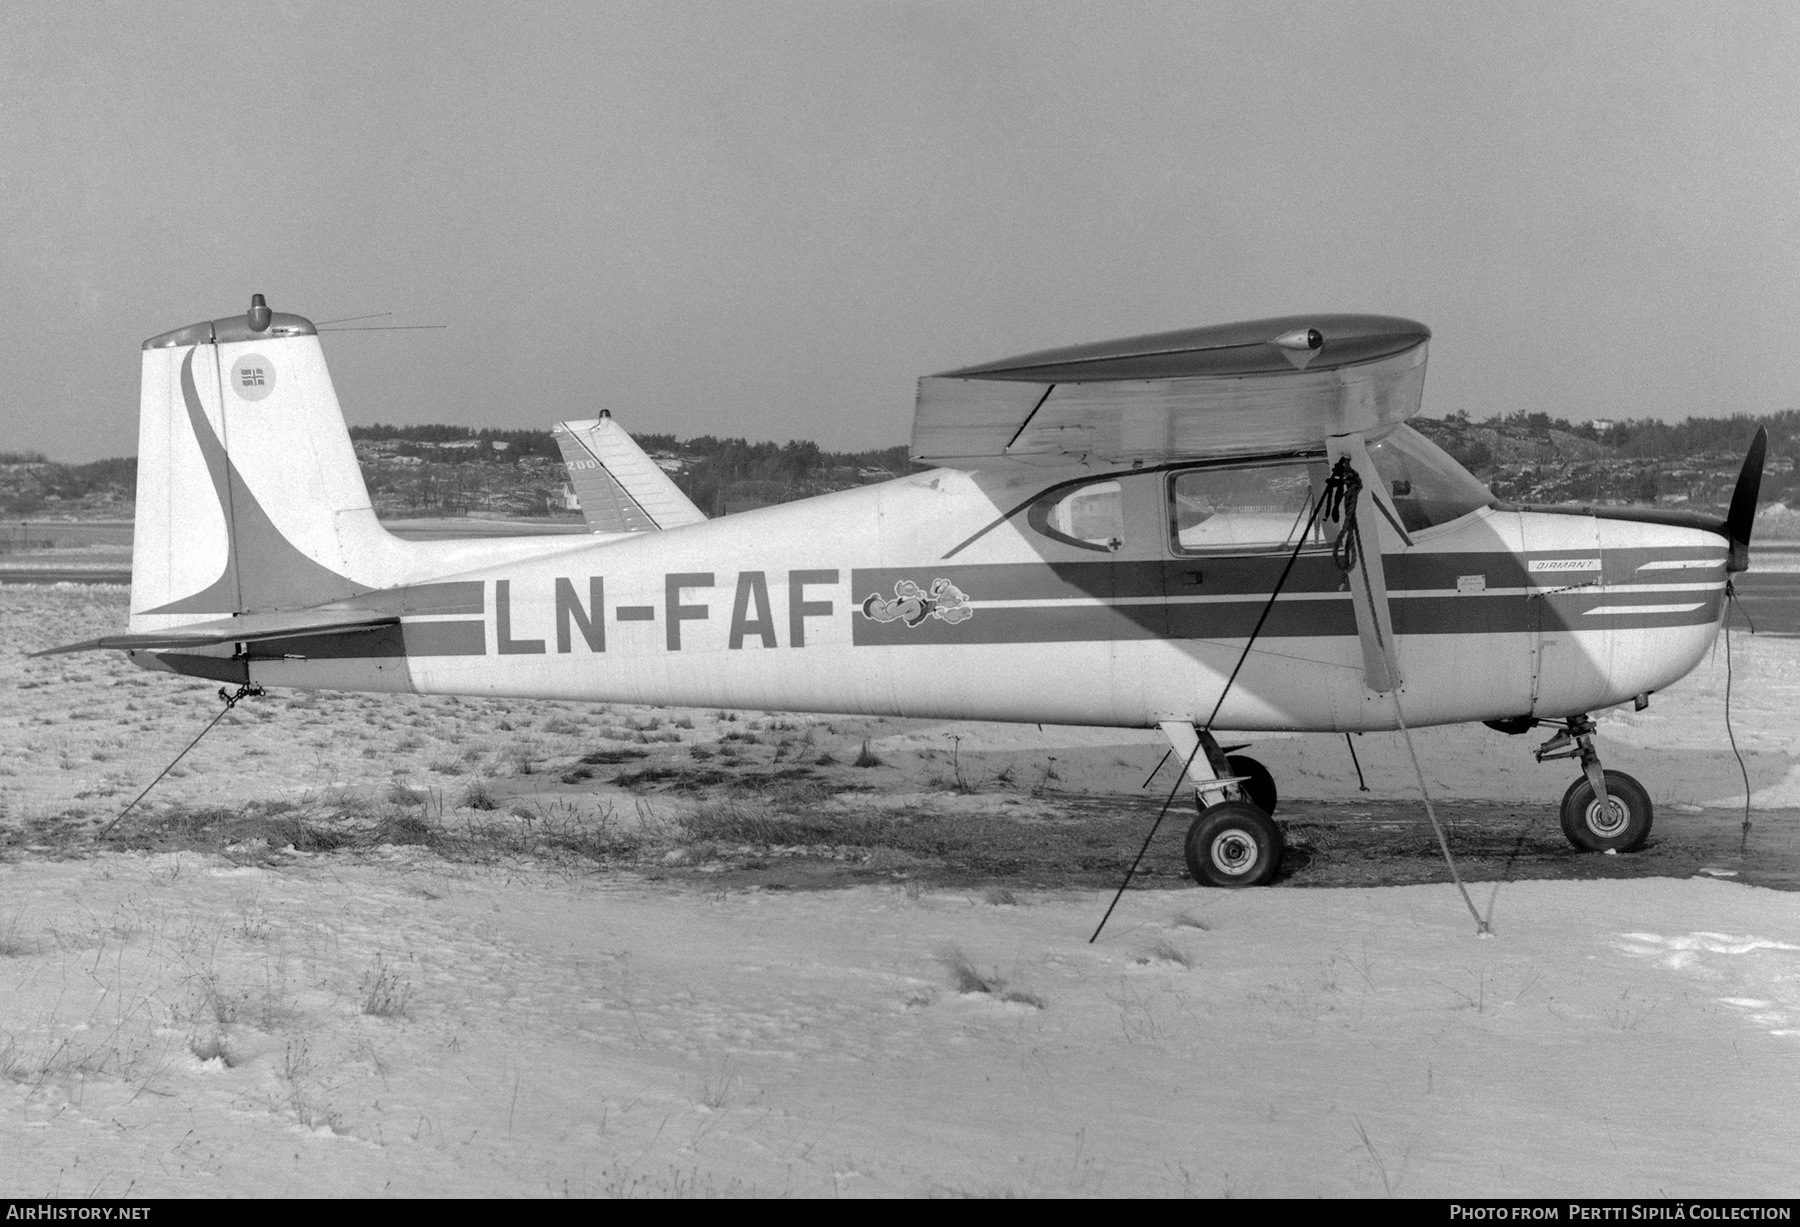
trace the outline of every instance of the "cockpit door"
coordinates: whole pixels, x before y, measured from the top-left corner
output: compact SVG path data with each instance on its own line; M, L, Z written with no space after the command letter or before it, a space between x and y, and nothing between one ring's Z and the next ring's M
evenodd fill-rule
M1305 724L1331 708L1332 681L1333 639L1346 631L1348 606L1335 598L1342 580L1330 563L1323 523L1312 516L1324 484L1327 467L1322 456L1214 462L1159 475L1166 559L1162 564L1162 596L1167 615L1166 637L1216 670L1222 681L1236 665L1245 641L1262 621L1256 648L1233 684L1233 693L1263 718L1280 711L1296 724ZM1203 719L1215 698L1201 700L1196 716ZM1280 584L1280 598L1271 607L1270 596ZM1289 570L1296 546L1301 552Z

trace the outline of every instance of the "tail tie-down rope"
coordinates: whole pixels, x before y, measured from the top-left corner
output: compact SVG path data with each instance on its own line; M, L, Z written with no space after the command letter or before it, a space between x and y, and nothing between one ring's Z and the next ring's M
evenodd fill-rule
M232 693L221 687L218 694L225 706L180 753L151 782L146 788L97 834L96 838L104 837L145 798L148 794L219 722L238 702L247 697L256 697L265 694L263 687L247 682Z

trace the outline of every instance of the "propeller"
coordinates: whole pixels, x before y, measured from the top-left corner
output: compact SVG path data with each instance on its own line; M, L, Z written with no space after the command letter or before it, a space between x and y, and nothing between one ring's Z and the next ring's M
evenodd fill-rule
M1747 571L1749 564L1749 547L1758 499L1767 446L1767 427L1759 427L1751 442L1732 497L1723 529L1730 542L1728 572Z

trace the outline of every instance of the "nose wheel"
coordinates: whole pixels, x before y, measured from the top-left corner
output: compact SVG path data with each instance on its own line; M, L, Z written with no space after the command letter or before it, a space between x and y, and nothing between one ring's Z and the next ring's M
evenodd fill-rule
M1564 835L1576 849L1595 852L1634 852L1645 845L1653 823L1653 805L1647 792L1637 780L1623 772L1602 769L1594 743L1595 725L1585 714L1568 720L1564 728L1534 752L1537 759L1578 758L1584 773L1566 791L1559 811Z
M1588 851L1632 852L1641 848L1647 840L1652 826L1653 807L1649 797L1639 782L1624 772L1605 770L1606 796L1604 803L1585 776L1576 780L1565 793L1561 806L1561 823L1564 834L1575 847Z

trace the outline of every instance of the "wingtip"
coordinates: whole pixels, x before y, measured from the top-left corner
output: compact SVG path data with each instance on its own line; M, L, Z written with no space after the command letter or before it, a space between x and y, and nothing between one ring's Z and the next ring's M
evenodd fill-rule
M107 646L103 639L95 639L44 649L27 654L27 659L34 659L54 655L101 649Z

